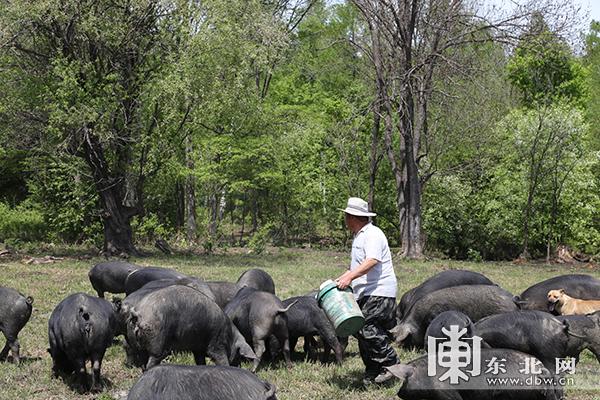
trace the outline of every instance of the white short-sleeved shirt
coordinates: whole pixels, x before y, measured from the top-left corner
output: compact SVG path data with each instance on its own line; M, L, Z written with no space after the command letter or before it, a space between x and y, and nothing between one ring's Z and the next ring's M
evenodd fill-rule
M365 259L370 258L375 259L379 262L366 274L353 280L352 285L353 290L356 300L366 296L397 297L397 282L392 263L391 254L387 239L381 229L368 222L355 236L352 245L351 261L350 270L356 269Z

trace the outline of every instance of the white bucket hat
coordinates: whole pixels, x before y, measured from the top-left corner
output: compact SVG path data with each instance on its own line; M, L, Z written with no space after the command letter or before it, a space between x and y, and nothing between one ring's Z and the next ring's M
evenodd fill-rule
M344 209L339 209L347 213L356 216L364 216L371 217L376 216L376 213L369 211L368 203L364 200L360 198L354 197L350 197L347 203L347 207Z

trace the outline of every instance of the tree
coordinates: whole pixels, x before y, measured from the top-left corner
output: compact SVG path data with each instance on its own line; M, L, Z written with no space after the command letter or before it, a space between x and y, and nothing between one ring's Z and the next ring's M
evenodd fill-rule
M573 152L577 155L581 152L579 144L582 138L576 138L573 128L564 127L552 118L548 108L553 104L561 103L574 105L581 104L584 94L584 76L582 68L572 55L567 45L555 34L550 31L542 15L535 12L526 33L521 36L519 44L509 62L507 67L509 80L520 92L524 107L535 111L538 121L532 124L538 127L531 130L521 138L520 143L526 146L528 155L522 158L528 167L527 199L523 211L523 246L522 257L529 258L530 221L532 217L534 202L543 180L551 176L552 188L550 195L552 202L549 212L550 221L548 225L547 256L549 260L551 244L554 240L553 236L559 198L565 181L576 164L568 154ZM548 123L549 115L552 122ZM581 132L575 133L581 137Z
M153 93L158 103L164 105L162 128L158 131L175 140L171 147L177 147L172 161L177 171L177 182L168 182L185 210L186 220L186 235L190 240L196 233L195 224L208 250L220 235L220 226L227 206L232 211L242 209L242 214L251 209L255 228L258 221L260 197L255 190L257 186L253 179L262 164L253 157L265 151L259 148L263 139L266 147L272 134L272 123L264 105L271 79L264 76L257 78L257 71L273 71L274 63L287 48L288 40L286 26L273 17L273 5L258 1L241 1L207 1L189 8L184 19L189 22L181 36L177 53L172 55L174 61L165 68L163 76ZM194 212L198 212L198 221L192 217Z
M428 117L431 97L434 92L435 76L441 68L457 68L453 55L453 51L469 43L496 40L508 40L515 37L515 29L522 25L525 17L532 14L533 8L517 8L512 15L500 17L492 21L482 14L477 14L467 2L459 1L421 0L392 2L385 0L353 0L367 24L370 34L370 42L366 45L375 72L377 100L382 103L386 153L392 169L396 184L396 202L399 214L398 218L401 229L402 255L411 258L423 257L421 202L422 186L427 177L420 173L421 166L427 157L423 150L422 144L430 134ZM549 10L546 3L537 5L541 9Z
M600 22L596 21L592 21L590 27L590 31L585 40L585 54L583 58L583 62L587 69L587 84L588 92L585 117L590 126L591 134L590 136L591 140L589 144L592 149L600 150ZM596 168L597 181L600 182L600 162Z
M509 163L520 167L524 190L522 205L522 257L529 258L531 250L530 242L533 230L535 230L535 244L546 242L546 257L550 257L551 250L560 240L557 229L563 191L575 168L584 160L582 147L586 126L579 111L567 105L552 105L534 110L515 111L506 118L503 124L504 129L512 140L517 151Z
M461 70L441 70L436 80L429 110L429 135L423 146L427 157L421 165L421 175L430 177L423 187L423 226L426 233L426 245L428 250L443 253L453 258L507 258L506 249L501 244L511 231L510 225L505 224L492 234L485 228L490 217L481 210L494 200L485 197L493 171L506 151L503 139L496 128L497 123L508 114L515 104L510 85L506 84L505 72L507 56L503 47L497 43L473 43L457 50L455 57L460 57Z
M583 98L585 89L582 68L572 55L568 45L555 33L551 31L540 13L534 13L529 28L521 37L519 43L507 66L509 80L521 93L523 106L532 108L539 104L547 104L563 100L576 102Z
M99 198L104 228L104 250L105 254L136 253L130 222L132 217L143 212L143 186L148 173L147 157L149 152L147 139L155 128L159 106L145 103L144 98L148 86L159 73L166 54L174 44L172 30L166 29L171 23L172 7L162 2L150 0L135 3L102 1L98 2L56 1L32 4L26 1L16 1L6 5L3 15L3 23L10 31L7 36L11 38L2 50L3 65L9 69L20 86L15 88L18 96L6 99L3 122L13 124L13 132L20 132L19 127L34 126L33 133L34 146L49 153L59 150L83 159L89 169ZM27 95L44 101L28 102L26 109L16 110L10 105L22 106Z
M284 178L284 184L277 189L276 203L280 207L276 215L286 216L275 222L278 232L287 232L288 239L309 241L313 237L332 235L331 226L343 228L337 208L342 206L341 201L351 195L368 196L378 171L370 166L371 99L369 95L371 88L367 61L358 54L351 42L361 35L362 28L354 8L345 4L337 4L331 7L316 3L292 37L289 57L282 63L273 77L270 95L266 100L272 109L278 140L281 144L278 148L276 160ZM383 207L387 199L383 193L379 204ZM379 145L375 153L382 153Z

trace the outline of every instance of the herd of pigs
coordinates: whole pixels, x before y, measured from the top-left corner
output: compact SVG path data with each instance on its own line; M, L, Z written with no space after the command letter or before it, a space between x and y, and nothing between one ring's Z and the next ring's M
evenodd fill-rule
M89 273L89 279L99 297L81 293L70 294L56 306L48 321L49 352L53 361L53 375L62 377L80 391L101 390L100 369L105 352L115 337L123 334L127 365L141 367L144 372L127 395L128 400L190 399L203 400L275 400L275 386L258 378L254 373L263 360L283 355L287 366L291 364L290 354L300 337L304 337L304 349L309 359L316 359L317 335L324 346L322 361L326 362L333 350L336 362L341 363L347 338L337 338L333 327L315 299L315 292L281 301L276 295L273 279L261 268L245 271L236 282L206 281L165 268L137 266L126 262L116 261L94 265ZM479 273L463 270L447 270L432 277L403 295L395 311L397 324L390 332L398 345L408 348L425 349L429 337L450 339L448 330L461 331L461 339L481 337L481 358L487 360L503 360L501 376L522 376L522 366L533 359L541 364L537 375L556 378L555 360L573 357L577 363L581 351L588 349L600 360L600 311L584 315L554 315L552 305L548 303L548 291L558 290L580 299L600 299L600 280L587 275L561 275L533 285L518 296L514 296ZM398 397L409 400L426 399L438 400L535 399L557 400L565 397L562 385L530 385L519 389L500 387L483 390L481 384L491 375L487 370L466 384L454 384L440 378L443 368L432 377L428 370L430 359L425 355L407 363L389 367L390 371L399 379ZM17 336L30 318L33 300L10 288L0 287L0 329L8 340L0 355L0 360L6 360L10 351L14 362L19 363L19 344ZM196 366L159 365L171 352L192 352ZM124 299L104 300L105 292L127 295ZM242 360L252 361L251 372L238 367ZM90 360L92 369L91 379L87 376L86 364ZM206 356L216 365L206 367Z

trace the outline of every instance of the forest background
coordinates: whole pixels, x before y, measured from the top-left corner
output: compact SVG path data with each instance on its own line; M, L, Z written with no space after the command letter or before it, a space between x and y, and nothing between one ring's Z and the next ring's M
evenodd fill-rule
M525 1L507 10L481 1L439 0L392 1L246 0L34 1L16 0L1 3L0 21L0 240L9 249L31 249L60 244L88 246L110 255L136 254L147 244L212 252L240 246L259 253L269 246L344 247L349 237L340 210L351 195L367 198L391 244L406 258L422 258L425 254L474 260L554 257L559 246L594 257L600 253L600 23L583 24L585 17L571 1Z

